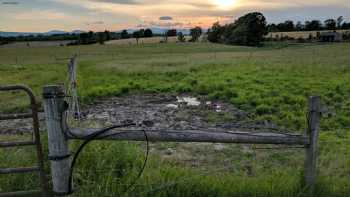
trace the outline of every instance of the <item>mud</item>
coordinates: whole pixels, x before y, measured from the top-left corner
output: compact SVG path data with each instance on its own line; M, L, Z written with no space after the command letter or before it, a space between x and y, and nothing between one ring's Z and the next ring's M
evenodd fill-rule
M138 123L148 122L148 128L153 129L194 129L219 128L230 129L261 130L266 127L276 127L272 124L267 122L258 122L250 121L249 114L236 108L231 104L220 101L210 100L205 97L192 97L188 95L154 94L140 94L138 95L129 95L118 97L114 97L99 99L94 102L82 107L82 112L81 125L88 127L104 127L109 125L120 124L131 122ZM24 134L32 131L32 122L30 118L22 120L0 121L0 134ZM44 115L40 113L40 130L45 131Z

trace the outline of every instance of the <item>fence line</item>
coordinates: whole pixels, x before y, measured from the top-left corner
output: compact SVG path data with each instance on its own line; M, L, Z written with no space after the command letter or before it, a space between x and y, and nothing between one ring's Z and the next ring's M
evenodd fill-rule
M318 132L320 113L320 97L310 97L309 100L308 119L307 117L308 128L304 135L276 133L253 133L238 131L209 130L205 131L201 130L183 130L179 131L175 130L117 130L121 126L116 126L101 130L91 129L83 129L79 128L69 129L65 121L65 112L67 108L65 101L65 95L63 86L45 86L43 91L46 121L48 132L48 138L53 187L54 193L61 195L67 195L71 193L71 187L72 183L69 178L70 170L69 155L68 140L73 139L85 140L83 144L93 140L105 139L112 140L138 141L165 142L201 142L224 143L266 144L297 145L301 145L305 146L305 173L304 181L310 195L312 196L316 177L316 164L317 154Z

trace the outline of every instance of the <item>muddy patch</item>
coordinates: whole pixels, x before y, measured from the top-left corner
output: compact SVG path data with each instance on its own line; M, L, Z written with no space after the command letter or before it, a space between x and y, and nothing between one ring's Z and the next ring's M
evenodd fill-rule
M260 130L265 127L276 127L272 124L267 122L262 122L250 121L249 116L247 113L238 109L231 104L220 101L210 100L205 97L196 97L189 95L153 94L139 94L137 95L129 95L118 97L114 97L99 99L94 102L82 107L82 116L80 126L87 127L94 127L98 128L116 124L120 124L133 122L139 124L145 122L149 122L148 127L151 129L170 129L174 130L181 129L207 129L205 128L237 129L254 130L257 128ZM20 120L0 121L0 134L24 134L32 131L32 123L31 119ZM40 130L44 132L45 128L44 116L41 112L39 115L40 123Z
M188 95L170 95L149 94L145 95L135 95L102 99L86 107L83 111L83 119L90 122L92 121L100 125L122 124L128 122L141 123L146 121L152 123L149 129L196 129L212 127L216 127L220 124L238 122L242 122L248 120L247 114L231 105L220 101L209 101L203 97L192 97Z

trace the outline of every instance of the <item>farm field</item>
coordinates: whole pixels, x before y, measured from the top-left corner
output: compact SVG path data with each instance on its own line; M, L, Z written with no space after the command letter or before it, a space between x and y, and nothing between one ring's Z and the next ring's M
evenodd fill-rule
M102 45L65 47L9 48L0 48L0 84L26 84L34 90L39 99L43 85L66 82L66 59L77 53L79 66L78 77L78 84L81 101L86 105L101 98L107 97L149 93L203 95L212 100L219 100L230 104L247 113L252 120L271 122L288 131L304 132L305 128L307 96L319 94L322 98L323 111L321 123L320 152L318 170L317 196L349 196L350 190L350 43L341 43L325 45L311 44L290 45L277 43L268 43L262 48L230 46L206 43L165 43L133 45ZM300 185L302 175L304 151L296 149L268 150L255 150L254 146L240 145L227 145L220 151L213 149L211 144L198 145L194 144L160 143L152 145L151 157L144 174L129 196L296 196L303 196L303 189ZM121 193L136 175L143 161L144 143L132 143L94 142L84 153L78 164L75 181L79 188L74 196L107 195L111 193ZM0 112L4 113L25 111L27 102L16 93L2 94L0 98ZM0 149L0 166L27 164L32 161L32 150L15 150L12 155ZM35 184L31 176L0 177L0 191L32 188ZM181 155L165 156L158 153L169 148L186 152L190 158L201 155L202 161L199 165L189 165L178 159ZM1 135L2 139L27 137L25 135L17 136ZM79 142L72 142L72 149L76 148ZM219 116L214 119L224 118Z
M124 45L133 45L137 44L137 42L135 38L128 38L130 39L126 39L114 40L108 41L104 44L111 45L109 44ZM166 38L157 36L156 37L146 38L140 38L139 40L139 44L158 44L163 41ZM175 43L179 40L178 39L175 35L175 37L168 37L167 43ZM185 36L186 40L188 40L192 37L188 36Z
M70 43L74 42L74 40L64 40L62 41L43 41L15 42L8 44L4 45L0 45L0 48L26 48L33 47L31 48L42 47L58 47L62 45L66 45ZM131 38L127 39L123 39L106 41L105 44L108 45L137 45L137 42L135 38ZM164 37L157 36L159 37L144 38L140 38L139 40L139 44L159 44L159 43L164 41ZM177 37L168 37L167 43L175 43L178 41ZM186 40L190 40L190 36L185 36Z
M277 35L280 38L286 36L291 37L295 39L301 38L306 39L308 39L311 34L313 37L317 37L317 32L331 32L334 30L323 30L321 31L304 31L286 32L272 32L268 33L267 38L276 38ZM350 30L336 30L337 32L344 33L349 33L350 31Z
M39 41L21 42L16 42L4 45L0 45L0 48L20 48L37 47L52 47L56 46L65 45L72 42L73 41L67 40L63 40L65 41Z

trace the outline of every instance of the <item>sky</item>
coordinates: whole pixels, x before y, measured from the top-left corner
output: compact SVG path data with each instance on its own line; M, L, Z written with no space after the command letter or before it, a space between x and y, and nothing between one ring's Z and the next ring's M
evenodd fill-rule
M350 5L349 0L0 0L0 31L23 32L46 32L52 30L62 30L66 31L79 30L86 30L101 31L105 30L116 31L124 29L146 28L150 27L169 28L187 28L197 26L204 28L210 27L214 22L227 23L233 21L246 13L256 11L263 13L269 23L274 22L281 22L287 20L302 21L315 19L324 20L330 18L336 19L339 16L344 16L344 19L350 22Z

